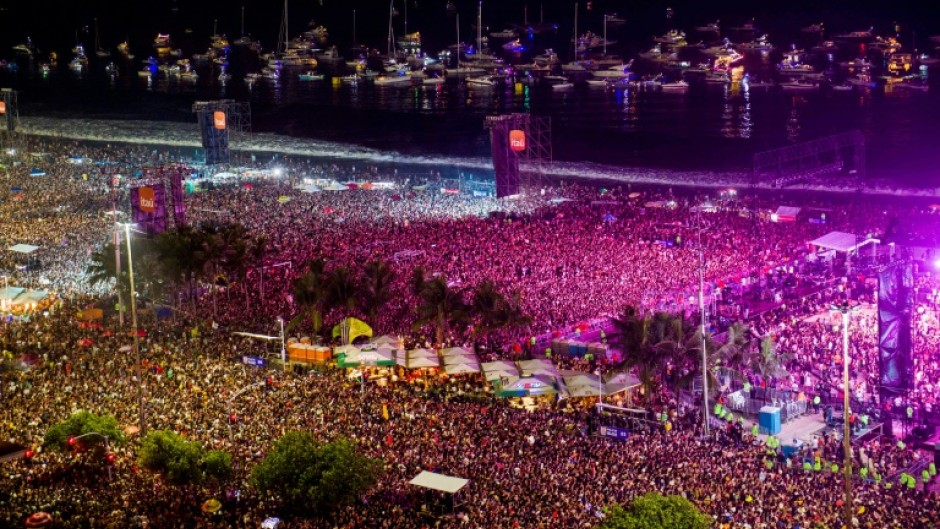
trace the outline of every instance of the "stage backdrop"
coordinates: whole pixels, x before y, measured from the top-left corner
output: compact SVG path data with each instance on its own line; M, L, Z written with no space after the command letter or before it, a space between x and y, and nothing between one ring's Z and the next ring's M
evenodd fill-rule
M880 390L883 400L906 393L913 388L911 315L913 303L913 275L911 263L894 263L879 273L878 322L879 326Z

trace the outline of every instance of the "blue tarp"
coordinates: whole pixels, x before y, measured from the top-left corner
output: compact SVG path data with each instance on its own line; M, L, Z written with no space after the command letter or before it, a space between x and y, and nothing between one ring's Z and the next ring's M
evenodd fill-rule
M30 176L38 177L40 176L44 176L46 175L45 171L42 170L38 168L33 168L30 172Z

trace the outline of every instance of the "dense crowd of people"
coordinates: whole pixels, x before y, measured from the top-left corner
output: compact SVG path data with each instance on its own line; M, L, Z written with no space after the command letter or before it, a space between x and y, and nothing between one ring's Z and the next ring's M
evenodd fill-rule
M393 263L396 293L372 324L378 331L406 336L409 343L431 343L431 329L412 329L414 299L406 287L411 270L419 266L462 289L491 278L502 290L519 292L532 327L513 339L552 331L632 305L645 310L695 311L701 248L709 294L725 285L765 281L773 269L796 266L805 257L807 241L834 229L878 234L891 218L910 206L846 202L829 211L825 224L767 222L762 216L780 197L721 198L713 213L692 213L703 197L666 191L555 186L514 201L410 189L302 193L290 185L305 177L346 179L343 167L316 165L304 159L279 160L288 175L186 195L191 220L237 221L270 243L264 265L288 262L293 266L255 270L244 284L185 305L175 319L158 319L149 311L142 312L144 381L137 380L128 337L109 316L102 329L78 324L75 311L98 301L107 288L89 285L84 277L90 255L111 237L109 168L166 163L175 155L141 147L46 142L34 144L35 159L8 167L0 179L0 243L35 243L41 269L18 269L17 257L5 254L2 263L12 283L46 289L55 294L42 312L0 323L0 344L30 368L4 371L0 389L0 438L38 448L47 429L79 409L115 416L122 427L136 425L138 384L145 383L148 429L171 429L210 448L232 452L236 473L229 483L179 487L137 467L134 439L119 447L111 479L97 462L49 450L0 467L0 526L19 527L32 511L49 511L60 528L123 527L259 527L264 519L283 512L276 499L261 496L247 484L247 474L284 432L304 429L325 440L342 434L356 441L363 452L384 461L385 477L359 501L323 518L287 518L287 527L334 528L490 528L593 527L611 502L625 503L647 491L683 495L723 527L780 528L838 527L843 484L839 473L813 470L731 427L704 439L696 429L699 415L688 404L666 396L646 401L672 402L670 428L656 422L636 427L622 444L589 434L595 419L588 411L520 410L478 395L476 378L437 377L425 384L368 385L366 393L336 370L291 375L242 365L239 357L262 347L230 334L233 329L257 330L263 320L296 314L290 286L311 258L354 269L375 258ZM773 385L839 385L832 366L840 336L829 320L804 321L852 285L757 313L758 303L742 296L721 301L753 304L754 331L770 335L795 359ZM858 481L854 510L859 528L928 528L934 523L940 500L927 490L867 479ZM453 516L432 519L421 514L442 502L407 483L423 469L470 479ZM876 355L871 314L864 314L853 333L853 358L859 358L853 390L865 398L873 391ZM935 331L925 319L918 325L918 397L926 404L937 399ZM887 478L921 455L886 441L866 445L856 458ZM838 463L837 442L825 437L809 456ZM204 514L198 507L212 496L224 501L219 514ZM871 294L859 285L852 298L871 302ZM228 408L229 398L242 388L272 379L238 396ZM591 364L573 360L564 366L591 370ZM26 176L35 163L48 176ZM831 203L802 196L807 206ZM454 333L446 341L459 344L467 337Z

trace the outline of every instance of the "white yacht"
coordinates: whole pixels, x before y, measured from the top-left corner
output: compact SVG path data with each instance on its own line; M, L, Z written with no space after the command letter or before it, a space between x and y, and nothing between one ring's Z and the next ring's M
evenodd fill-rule
M495 84L494 79L490 76L480 76L478 77L468 77L466 80L468 87L487 88L492 88Z
M787 91L806 91L818 89L818 82L806 79L792 79L780 83L781 88Z
M682 80L677 80L679 81L663 82L661 84L661 89L665 92L687 92L689 88L689 83Z

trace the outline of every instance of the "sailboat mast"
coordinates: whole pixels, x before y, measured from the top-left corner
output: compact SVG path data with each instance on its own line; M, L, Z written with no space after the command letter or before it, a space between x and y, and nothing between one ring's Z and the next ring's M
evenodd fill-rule
M357 27L356 20L356 11L357 10L353 9L353 47L355 48L357 44L356 31L356 25Z
M482 0L479 1L478 13L477 30L478 28L477 43L478 53L482 53L483 46L482 37Z
M97 18L94 18L95 32L95 50L98 51L100 50L100 46L99 35Z
M245 26L245 7L243 4L241 7L241 27L240 25L241 32L241 36L244 37L245 35L244 24Z
M388 27L388 35L387 50L387 54L389 58L393 57L394 53L393 26L394 0L390 0L389 20Z
M409 1L405 0L403 1L404 9L404 35L407 36L408 34L408 28L407 7L408 2Z
M577 61L578 57L578 5L577 1L574 6L574 61Z

